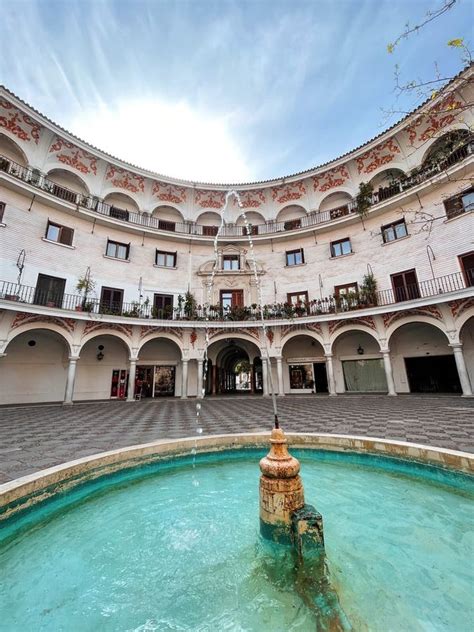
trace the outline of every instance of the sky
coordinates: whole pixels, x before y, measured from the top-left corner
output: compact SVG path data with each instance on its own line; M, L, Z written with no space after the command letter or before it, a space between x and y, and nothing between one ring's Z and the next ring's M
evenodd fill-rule
M452 76L463 67L458 50L447 47L447 40L462 37L473 46L473 0L459 0L449 12L397 46L391 56L386 47L403 31L405 23L417 24L429 10L440 6L444 0L78 0L0 0L0 82L49 118L91 144L126 161L164 175L202 182L247 182L281 177L320 165L364 143L395 122L400 114L387 118L384 110L408 111L418 104L414 94L398 97L394 90L394 65L399 64L402 80L433 78L435 61L444 76Z

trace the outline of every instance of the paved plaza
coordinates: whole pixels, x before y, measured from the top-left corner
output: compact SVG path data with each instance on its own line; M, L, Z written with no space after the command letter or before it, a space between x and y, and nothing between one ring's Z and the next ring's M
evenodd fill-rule
M196 435L196 400L156 399L130 403L117 401L81 403L66 408L60 405L13 406L0 408L0 483L67 461L104 451L165 438L178 438ZM297 432L316 432L358 435L406 441L465 451L474 452L474 399L464 399L458 396L427 396L405 395L390 397L383 395L343 395L332 398L327 396L287 396L278 400L280 421L285 430ZM203 434L212 434L259 431L272 428L272 400L263 397L229 396L202 400L201 423Z

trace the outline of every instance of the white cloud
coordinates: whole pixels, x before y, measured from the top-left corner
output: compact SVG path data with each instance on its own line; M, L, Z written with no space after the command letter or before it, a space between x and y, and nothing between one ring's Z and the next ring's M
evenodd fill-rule
M228 182L248 181L254 178L243 150L233 135L230 124L231 114L219 115L198 111L185 101L174 103L151 98L122 101L114 107L103 104L98 108L83 111L67 124L72 132L93 145L126 161L162 174L191 180L213 182Z

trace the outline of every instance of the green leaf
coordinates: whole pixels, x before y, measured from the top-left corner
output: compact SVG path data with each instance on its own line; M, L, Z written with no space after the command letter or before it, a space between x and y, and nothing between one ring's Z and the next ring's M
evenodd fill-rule
M464 43L464 42L463 38L456 38L448 41L448 46L452 47L456 47L458 48L463 47Z

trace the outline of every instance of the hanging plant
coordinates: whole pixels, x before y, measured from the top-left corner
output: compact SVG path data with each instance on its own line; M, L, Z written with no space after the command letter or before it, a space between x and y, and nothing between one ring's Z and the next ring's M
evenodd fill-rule
M372 204L372 200L373 188L372 184L362 182L359 186L359 191L356 197L356 211L362 220L366 217L369 209Z

